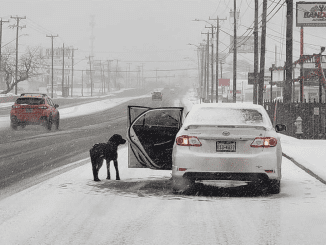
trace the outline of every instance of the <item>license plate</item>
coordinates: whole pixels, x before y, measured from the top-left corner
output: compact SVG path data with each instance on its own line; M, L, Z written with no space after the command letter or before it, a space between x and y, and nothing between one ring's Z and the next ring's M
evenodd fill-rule
M33 109L28 108L27 110L26 108L26 112L33 112Z
M219 152L236 152L236 142L228 141L217 141L216 144L216 151Z

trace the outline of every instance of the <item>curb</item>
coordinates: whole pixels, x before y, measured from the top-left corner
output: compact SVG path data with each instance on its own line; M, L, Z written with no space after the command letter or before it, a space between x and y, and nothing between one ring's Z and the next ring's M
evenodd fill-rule
M300 168L310 175L315 178L321 182L326 185L326 181L320 177L316 174L312 172L312 171L305 167L301 164L299 163L291 157L289 156L283 152L282 151L282 155L291 161L295 164Z

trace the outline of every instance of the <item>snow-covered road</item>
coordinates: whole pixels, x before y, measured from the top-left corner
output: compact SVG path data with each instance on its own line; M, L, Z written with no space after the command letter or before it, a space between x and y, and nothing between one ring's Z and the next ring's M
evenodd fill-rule
M127 147L123 147L119 151L121 181L105 180L105 168L100 169L101 182L94 182L92 178L91 165L88 158L84 160L86 164L65 173L49 179L32 187L0 201L0 244L139 244L309 244L325 244L326 236L326 211L325 207L326 197L326 190L324 185L298 168L286 158L283 162L283 175L282 190L279 195L246 196L241 194L234 195L226 190L217 193L212 196L198 195L174 195L169 187L170 171L158 171L146 169L127 169Z

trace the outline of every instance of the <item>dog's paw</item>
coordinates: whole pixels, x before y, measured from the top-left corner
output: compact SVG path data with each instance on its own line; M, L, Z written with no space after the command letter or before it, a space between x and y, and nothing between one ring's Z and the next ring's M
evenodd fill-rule
M98 179L94 179L94 181L98 181L97 182L102 180Z
M110 180L110 177L105 178L109 180Z
M116 180L120 180L120 178L116 178Z

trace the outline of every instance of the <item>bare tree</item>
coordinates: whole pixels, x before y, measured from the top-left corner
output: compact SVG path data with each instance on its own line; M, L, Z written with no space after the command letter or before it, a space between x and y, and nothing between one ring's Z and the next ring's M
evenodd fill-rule
M17 83L15 77L16 66L15 53L15 49L12 47L8 47L2 54L2 70L4 77L4 81L6 86L5 90L0 93L5 94L11 91L18 83L26 80L30 78L38 76L43 74L44 61L44 57L42 54L40 47L27 47L27 48L24 54L20 56L18 63Z

